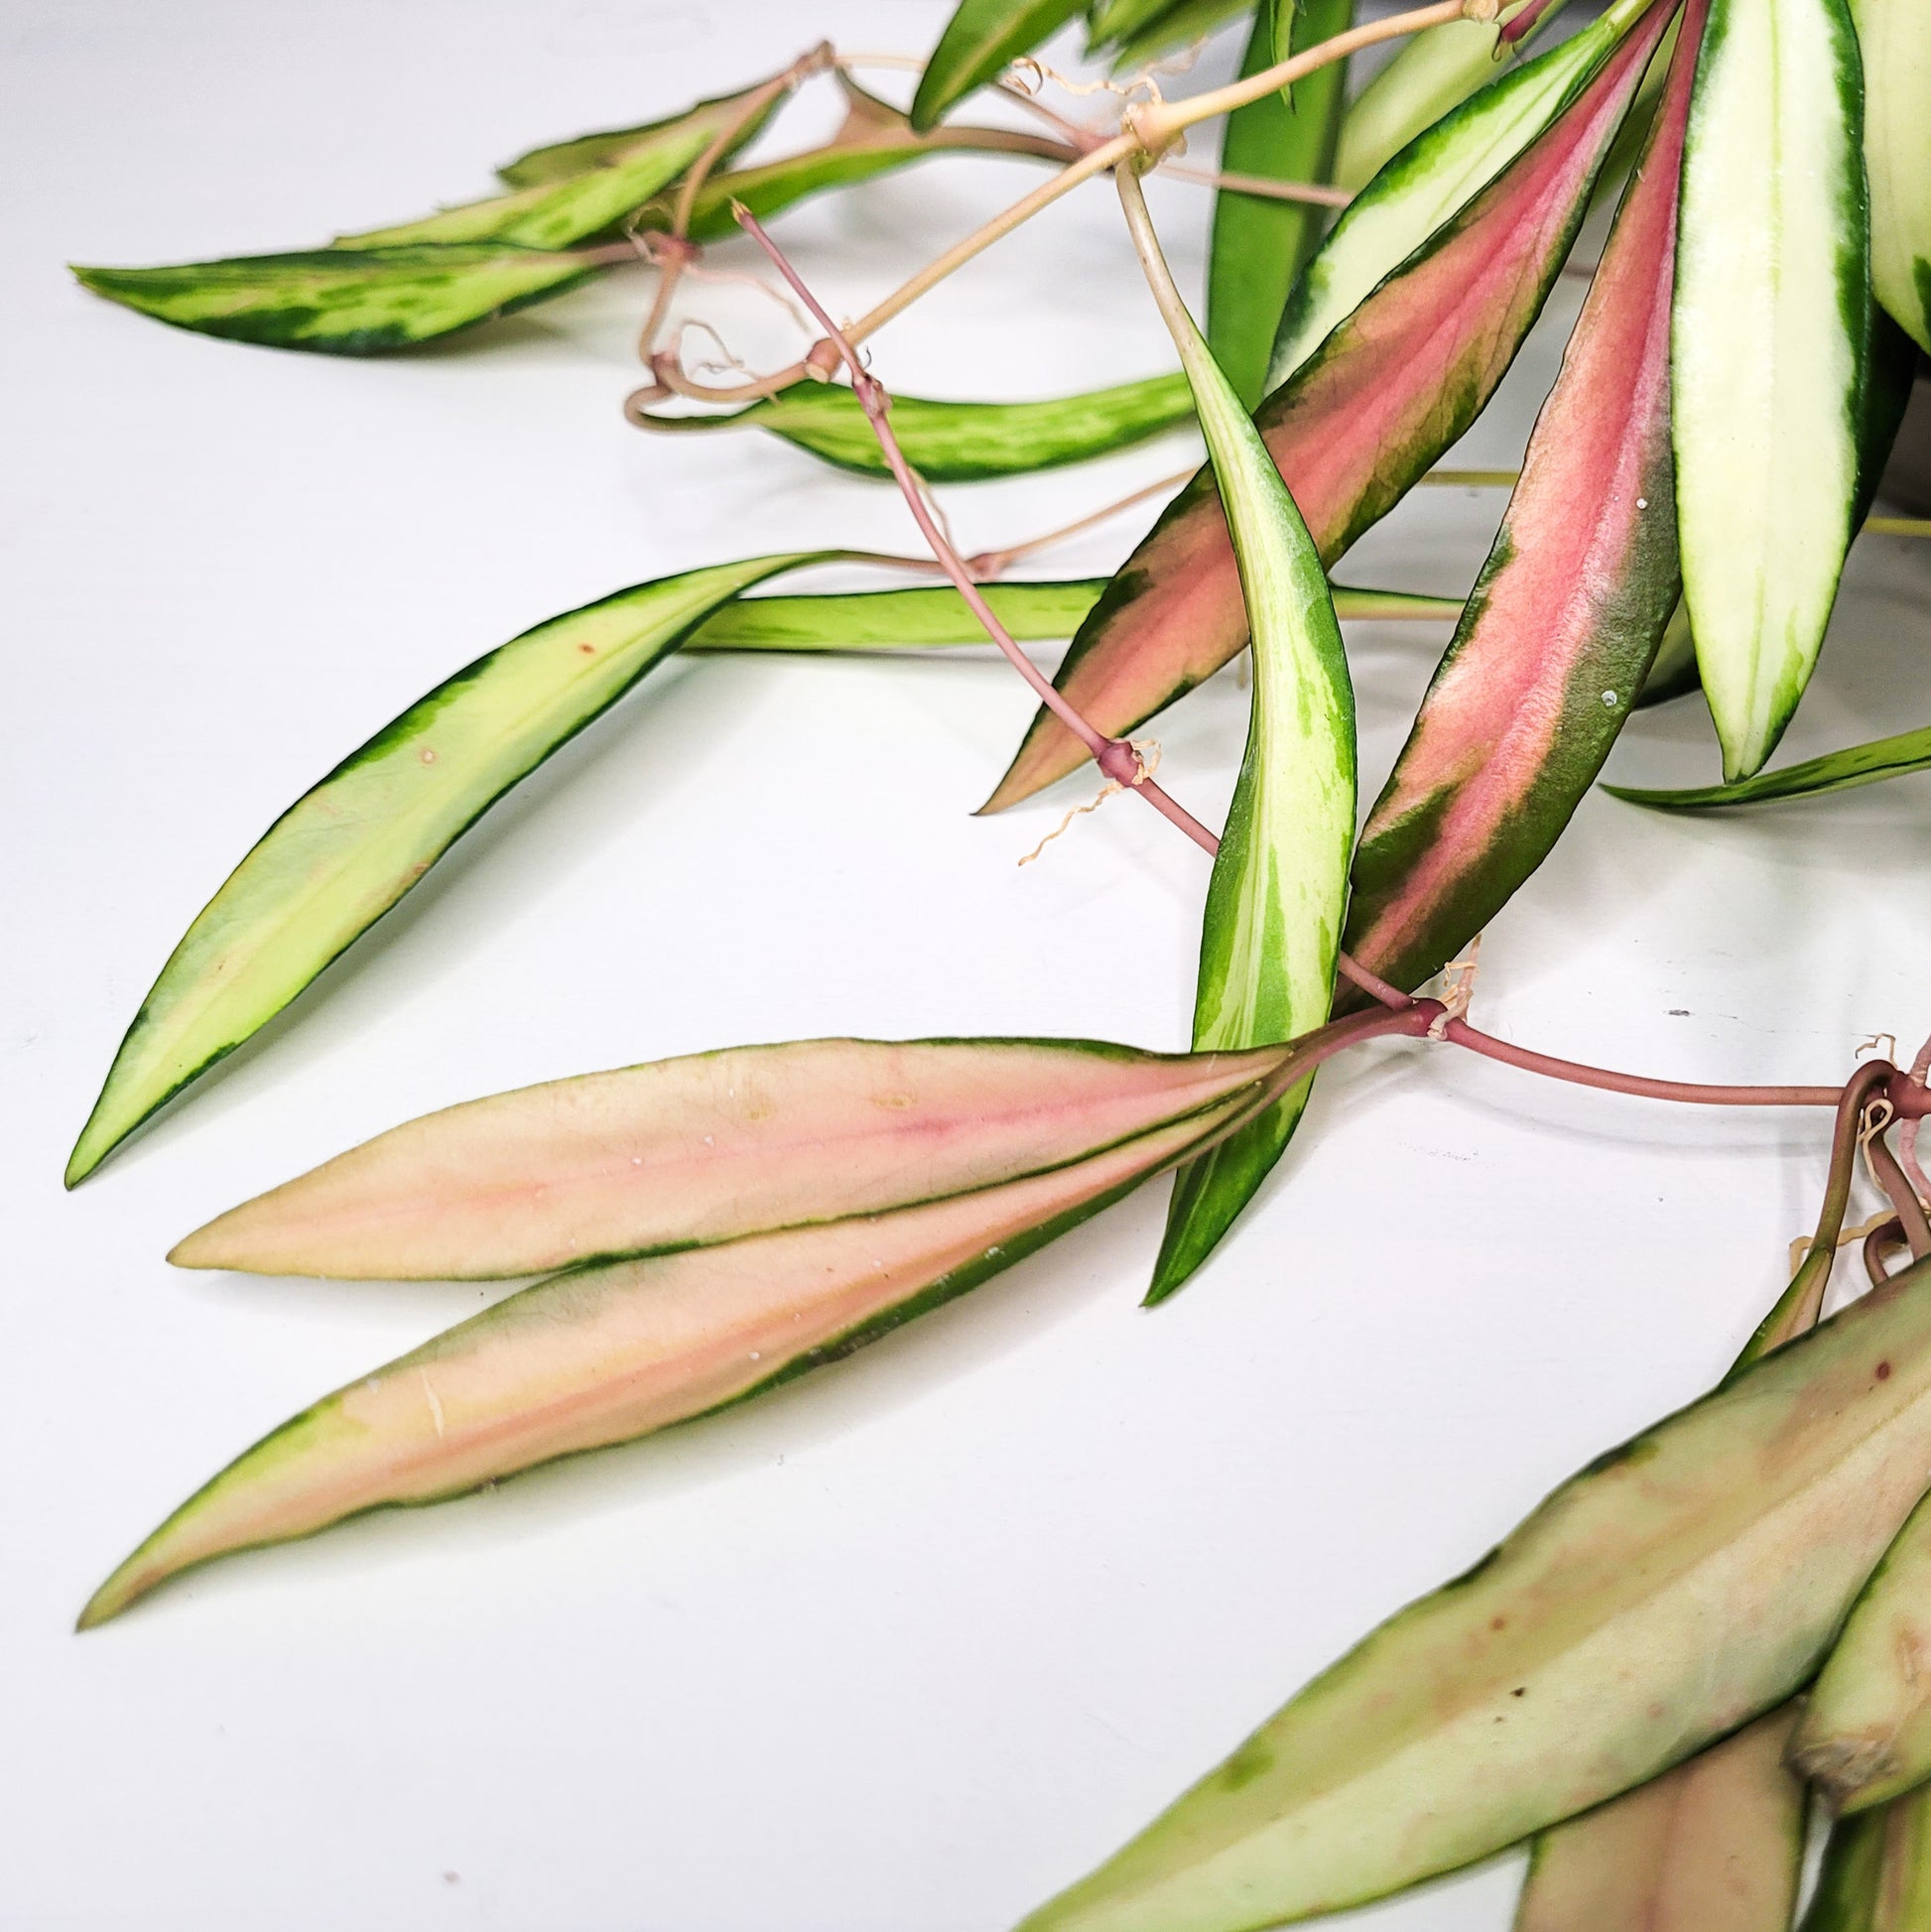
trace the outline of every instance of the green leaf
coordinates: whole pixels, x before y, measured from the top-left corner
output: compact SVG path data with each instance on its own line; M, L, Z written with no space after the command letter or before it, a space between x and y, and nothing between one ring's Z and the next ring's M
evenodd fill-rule
M1570 1479L1472 1570L1392 1617L1300 1693L1112 1860L1025 1921L1025 1932L1247 1932L1356 1905L1485 1857L1653 1777L1789 1698L1816 1671L1857 1592L1921 1494L1931 1459L1931 1263L1920 1263Z
M1331 1007L1355 818L1355 726L1353 694L1335 610L1316 546L1244 405L1175 297L1167 315L1190 382L1233 544L1252 644L1253 674L1249 735L1232 803L1214 866L1205 913L1194 1024L1196 1050L1286 1042L1323 1024ZM1179 1172L1148 1302L1170 1296L1204 1260L1276 1163L1306 1104L1311 1076L1260 1116Z
M993 78L1012 61L1028 54L1082 10L1083 0L960 0L921 77L909 115L913 127L921 133L932 128L952 105Z
M177 327L265 345L350 355L381 354L451 333L576 287L594 273L594 264L578 255L530 251L501 243L354 250L338 249L142 269L74 267L73 274L87 289Z
M935 1201L568 1271L519 1292L305 1411L239 1458L171 1516L102 1586L81 1613L82 1628L101 1622L172 1575L230 1551L299 1537L371 1507L436 1500L562 1456L638 1437L742 1400L845 1354L1020 1260L1262 1104L1288 1054L1168 1062L1135 1100L1112 1090L1089 1122L1097 1142L1054 1166ZM1060 1048L1043 1041L1031 1098L1049 1112L1062 1101ZM699 1082L711 1103L692 1106L684 1146L720 1127L714 1082ZM754 1145L762 1132L755 1107L727 1091L721 1098L738 1135ZM835 1101L827 1125L851 1123L852 1095ZM1084 1050L1146 1066L1149 1057L1101 1047ZM804 1122L788 1112L770 1136L781 1141ZM886 1087L887 1108L906 1096L901 1087ZM659 1131L675 1142L676 1120L664 1119ZM988 1044L1002 1057L1019 1043ZM819 1181L842 1184L821 1164Z
M1931 10L1919 0L1850 0L1863 57L1865 91L1864 145L1869 195L1871 285L1875 298L1927 353L1931 351Z
M1317 205L1262 197L1223 188L1216 195L1208 273L1207 335L1211 350L1245 408L1252 411L1262 396L1274 332L1293 282L1320 238L1325 212ZM1276 92L1237 109L1227 119L1221 164L1223 171L1288 182L1327 183L1331 178L1346 100L1347 63L1337 61L1299 82L1291 105ZM1296 53L1345 31L1352 22L1354 0L1312 0L1295 9L1289 47ZM1247 76L1275 64L1274 5L1268 0L1258 8L1240 72Z
M1689 811L1774 802L1852 789L1931 768L1931 725L1831 753L1735 783L1701 788L1657 789L1606 786L1609 793L1628 802L1661 809Z
M673 180L742 111L755 87L700 102L680 114L646 124L596 132L532 149L495 171L509 187L520 189L548 187L617 166L631 165L647 150L685 156L663 178ZM784 98L780 96L732 133L725 157L740 150L767 127ZM694 148L690 142L694 130L702 133Z
M682 647L686 651L831 652L985 644L984 629L952 585L908 589L772 595L735 599L706 620ZM981 585L981 593L1014 637L1024 642L1070 637L1103 589L1107 580L1090 579L1053 582L1006 582ZM1336 612L1344 620L1454 620L1462 609L1461 600L1331 584Z
M759 107L755 88L700 104L679 117L638 129L588 137L535 153L561 160L566 154L577 157L571 169L538 174L511 193L444 210L427 218L342 237L338 245L358 250L411 244L494 240L534 248L559 248L612 228L685 174L734 121L740 122L725 151L733 153L767 125L786 95L777 93Z
M1336 161L1333 181L1352 193L1361 190L1392 157L1472 95L1499 78L1497 47L1500 23L1460 20L1441 23L1407 39L1348 107ZM1566 1L1558 0L1542 14L1538 32Z
M1782 1761L1797 1712L1790 1703L1625 1795L1538 1836L1512 1932L1788 1932L1797 1897L1807 1822L1805 1788Z
M1208 37L1227 21L1245 12L1254 0L1179 0L1164 7L1141 28L1121 38L1113 51L1113 72L1118 75L1135 73L1166 56L1186 49Z
M718 566L627 589L524 633L452 676L404 712L293 805L251 850L193 924L170 958L127 1033L67 1166L66 1185L77 1183L149 1115L264 1025L404 895L492 804L624 694L712 610L755 582L821 557L799 552Z
M1194 410L1184 377L1175 373L1061 398L1019 403L949 402L895 394L892 401L891 424L912 465L931 483L949 483L1024 473L1101 456L1191 422ZM804 383L727 416L654 417L653 427L687 435L736 426L763 429L845 469L883 478L891 476L868 421L852 392L845 386Z
M1673 412L1684 583L1702 678L1731 781L1755 774L1774 748L1816 664L1854 525L1868 296L1859 55L1844 0L1716 0L1703 46L1684 165L1673 341Z
M1276 389L1302 366L1340 322L1355 311L1387 277L1450 222L1555 122L1597 73L1629 28L1649 10L1653 0L1618 0L1572 39L1503 73L1416 137L1387 163L1342 214L1298 281L1277 330L1267 381Z

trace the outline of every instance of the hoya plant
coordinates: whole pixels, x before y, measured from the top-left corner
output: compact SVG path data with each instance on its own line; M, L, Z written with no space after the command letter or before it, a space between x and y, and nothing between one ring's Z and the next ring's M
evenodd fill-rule
M1870 513L1931 329L1931 10L1920 0L1616 0L1563 36L1559 0L1448 0L1357 23L1352 0L963 0L897 108L832 45L669 118L537 147L503 167L497 195L285 254L76 273L89 290L171 325L291 351L374 357L443 339L640 260L655 268L627 420L658 437L760 431L899 492L925 546L914 560L817 548L691 563L513 636L372 731L264 832L186 930L131 1021L67 1163L72 1186L311 986L515 786L676 653L902 653L988 642L1033 689L1039 710L980 806L992 815L1054 787L1155 812L1204 852L1194 1032L1185 1052L1054 1036L736 1044L483 1097L403 1123L187 1233L178 1266L368 1280L534 1281L312 1405L213 1475L105 1579L80 1615L98 1626L186 1569L388 1505L425 1503L753 1399L966 1292L1146 1184L1169 1190L1147 1303L1200 1283L1281 1159L1323 1063L1380 1041L1399 1075L1444 1048L1661 1105L1796 1110L1830 1151L1827 1184L1785 1289L1719 1386L1584 1468L1471 1570L1393 1614L1257 1728L1115 1856L1028 1916L1031 1932L1250 1932L1363 1904L1526 1842L1521 1932L1780 1932L1794 1922L1810 1819L1829 1825L1813 1932L1931 1925L1931 1213L1916 1147L1931 1052L1822 1067L1815 1086L1705 1085L1554 1058L1471 1020L1482 930L1547 859L1635 709L1676 701L1707 711L1717 784L1619 794L1629 810L1731 814L1931 767L1931 723L1794 765L1771 762L1814 670L1855 536L1928 527ZM1176 372L1042 403L895 395L882 330L951 273L1081 184L1104 179L1174 348ZM1482 568L1455 599L1373 589L1331 574L1409 491L1439 482L1566 274L1588 290L1516 472ZM937 490L1103 455L1191 419L1208 450L1110 579L1009 579L1042 543L962 556ZM955 153L1009 156L1038 174L1029 191L854 320L838 320L785 250L782 216L806 198ZM1360 797L1349 623L1450 618L1453 634L1384 784ZM709 246L743 241L807 328L795 361L765 373L695 360L690 310ZM1218 833L1187 808L1188 773L1159 759L1152 721L1245 652L1249 720L1233 801ZM1142 187L1220 127L1203 322L1176 288ZM1176 55L1240 15L1239 77L1192 92ZM785 149L784 108L806 86L839 91L845 118L820 146ZM1104 82L1077 81L1041 51L1079 16ZM788 581L830 562L901 574L855 593ZM1867 1284L1825 1315L1836 1255L1857 1240ZM1847 1225L1860 1164L1884 1202L1874 1221ZM1350 59L1390 41L1400 49L1362 81ZM1025 647L1070 639L1051 677Z

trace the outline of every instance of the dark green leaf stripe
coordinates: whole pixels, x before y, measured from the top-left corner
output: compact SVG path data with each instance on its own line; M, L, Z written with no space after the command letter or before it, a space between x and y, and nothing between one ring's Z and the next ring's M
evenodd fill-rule
M1652 789L1605 786L1612 795L1632 803L1668 810L1692 811L1789 800L1852 789L1931 768L1931 725L1828 754L1734 784L1684 789Z
M1208 279L1207 336L1210 347L1245 407L1251 412L1263 395L1274 333L1295 278L1320 239L1324 211L1316 205L1267 198L1223 188L1216 196ZM1291 105L1276 92L1240 108L1228 117L1221 165L1227 172L1290 182L1330 182L1346 103L1346 62L1331 64L1296 85ZM1297 52L1343 32L1352 24L1354 0L1312 0L1294 10L1290 47ZM1258 8L1241 70L1247 76L1274 64L1276 3L1290 6L1292 0L1267 0Z
M823 557L802 553L736 562L633 587L530 630L458 672L401 714L289 809L259 841L194 921L167 963L130 1028L67 1166L67 1185L75 1184L164 1102L257 1031L413 887L485 810L625 693L712 610L754 582Z
M922 132L933 127L949 107L997 75L1008 63L1031 52L1082 9L1082 0L961 0L922 75L911 110L912 126Z
M580 256L486 243L320 251L142 269L75 267L73 273L90 290L177 327L265 345L352 355L380 354L450 333L577 286L594 271Z
M960 482L1015 474L1091 459L1130 446L1191 421L1194 412L1184 377L1176 373L1056 399L1015 403L950 402L895 395L891 422L911 463L931 482ZM766 430L841 468L886 479L890 474L862 409L846 387L804 384L727 416L658 418L655 426L672 432L701 433L726 427L751 427Z

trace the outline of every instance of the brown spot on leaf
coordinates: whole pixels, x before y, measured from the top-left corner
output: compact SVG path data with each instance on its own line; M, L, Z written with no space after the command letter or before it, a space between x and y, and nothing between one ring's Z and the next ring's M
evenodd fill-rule
M1880 1360L1876 1365L1875 1371L1876 1380L1887 1380L1891 1373L1891 1365L1888 1360Z

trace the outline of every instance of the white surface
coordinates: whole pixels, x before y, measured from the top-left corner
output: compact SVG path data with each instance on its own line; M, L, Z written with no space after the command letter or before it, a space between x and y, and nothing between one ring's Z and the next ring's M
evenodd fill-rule
M891 496L765 441L646 442L617 421L642 271L434 354L366 365L202 341L87 298L59 264L177 260L303 243L485 190L487 165L537 140L657 113L778 65L821 30L855 48L929 45L941 5L820 0L810 6L343 0L326 7L15 2L0 22L9 261L0 519L10 699L0 1037L9 1267L0 1489L0 1924L10 1928L495 1928L560 1932L994 1932L1112 1847L1369 1623L1468 1562L1577 1463L1708 1384L1767 1303L1821 1177L1822 1122L1666 1110L1406 1048L1325 1074L1306 1130L1239 1237L1165 1311L1135 1309L1162 1212L1153 1190L953 1308L771 1401L434 1510L376 1518L188 1579L97 1635L66 1633L88 1589L187 1490L283 1415L477 1305L477 1289L263 1282L170 1272L163 1249L205 1216L407 1114L511 1084L727 1042L830 1033L1064 1032L1181 1043L1205 865L1148 813L1117 800L1021 873L1012 863L1084 789L992 823L969 820L1031 708L993 662L674 664L520 790L324 985L70 1198L57 1177L123 1026L184 923L285 802L431 683L527 623L650 575L775 546L911 541ZM1835 1079L1865 1032L1931 1027L1922 778L1731 823L1667 821L1592 796L1556 856L1489 933L1480 1013L1513 1038L1612 1064L1701 1078ZM879 373L925 394L1044 395L1170 366L1104 188L1090 189L877 340ZM1931 553L1867 538L1791 756L1922 721ZM940 164L785 218L781 231L835 305L852 311L1034 177L1020 166ZM1423 493L1349 560L1353 580L1458 590L1480 561L1500 495ZM1044 529L1186 460L1174 441L1085 471L950 493L968 545ZM1443 633L1357 626L1365 784L1379 784ZM1224 809L1245 701L1226 676L1163 721L1164 780L1210 819ZM1389 1932L1503 1926L1516 1870L1505 1861L1368 1915ZM1708 725L1693 703L1633 724L1617 768L1648 778L1714 778ZM1512 460L1560 342L1546 327L1461 460ZM694 292L754 357L791 347L741 289ZM1205 196L1170 187L1155 211L1196 276ZM1107 568L1134 528L1115 526L1053 563Z

